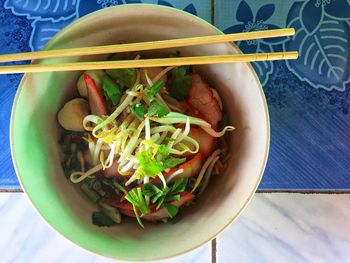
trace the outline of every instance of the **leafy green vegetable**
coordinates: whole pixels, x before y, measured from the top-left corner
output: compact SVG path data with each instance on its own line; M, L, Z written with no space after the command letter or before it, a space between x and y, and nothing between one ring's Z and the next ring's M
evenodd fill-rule
M136 69L130 68L132 69L107 69L106 72L108 75L116 81L123 86L124 86L129 89L131 88L135 79L136 75Z
M171 189L172 192L176 193L183 192L186 188L188 182L188 178L181 178L177 180L176 180Z
M133 189L127 193L125 199L131 203L132 204L134 213L138 222L141 227L144 227L139 215L138 210L139 209L142 215L147 214L149 211L149 209L142 192L142 188L138 187Z
M148 110L148 116L152 117L156 116L158 117L162 117L166 115L170 112L166 106L161 103L160 104L157 100L153 100Z
M186 188L186 186L188 182L188 178L181 178L177 180L176 180L172 187L171 188L167 187L166 187L162 189L159 188L155 185L150 183L144 184L143 189L143 194L148 197L151 198L152 203L156 204L156 209L158 210L161 206L167 202L174 201L179 201L180 197L179 193L183 192Z
M170 151L170 149L166 146L168 145L163 144L159 145L159 146L157 150L157 157L162 158L160 159L164 160L169 157Z
M142 193L142 189L139 187L135 188L134 188L128 192L125 198L127 200L133 205L140 209L141 213L144 214L148 213L149 209L148 210L148 206L144 198Z
M92 217L92 223L100 227L106 226L108 227L112 226L116 224L113 220L104 213L102 212L93 212Z
M189 67L182 66L184 67L179 67L172 70L171 73L171 84L169 92L171 96L178 100L184 100L187 98L189 90L191 86L192 80L192 76L188 75Z
M147 113L147 110L143 104L139 103L135 103L131 106L131 110L132 112L136 117L140 119L144 119L144 117Z
M140 173L140 177L143 176L147 176L153 178L157 176L163 169L163 165L162 162L153 157L153 153L150 149L135 153L139 163L138 173Z
M177 206L170 204L165 204L163 205L167 212L170 217L173 218L178 214L179 208Z
M164 169L176 167L178 165L186 161L186 158L170 158L163 160L163 165Z
M152 99L160 90L161 89L164 87L164 82L161 80L159 80L155 82L151 87L147 88L144 90L144 94L150 99Z
M110 100L113 105L117 105L120 101L121 98L123 94L121 90L118 86L108 75L104 75L102 78L102 89L108 100Z
M180 164L187 160L184 158L179 158L169 157L169 149L166 145L162 144L155 150L150 149L144 150L136 153L136 156L139 162L139 167L137 173L139 174L138 177L139 178L146 176L153 178L157 176L161 172L166 169L175 167Z

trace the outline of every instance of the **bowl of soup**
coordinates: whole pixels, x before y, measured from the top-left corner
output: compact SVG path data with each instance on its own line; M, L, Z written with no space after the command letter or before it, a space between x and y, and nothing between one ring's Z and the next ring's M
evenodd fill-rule
M120 201L115 207L121 215L121 223L113 222L110 227L93 224L92 215L101 212L101 203L91 201L65 173L63 164L67 159L62 150L61 136L68 131L92 133L92 129L108 118L129 95L134 99L157 82L149 69L147 76L139 69L139 90L132 90L137 86L123 88L123 94L116 105L110 105L106 111L96 112L95 104L77 88L79 80L85 85L92 79L97 86L101 83L91 74L79 71L24 74L14 101L11 119L11 142L12 156L18 178L25 193L36 210L48 224L60 234L77 245L99 255L122 260L153 260L173 257L192 250L210 241L236 220L252 198L262 177L268 156L270 131L268 111L262 87L251 65L247 63L231 63L190 67L187 72L169 70L161 88L172 96L171 88L177 80L172 77L177 74L189 77L189 93L185 95L188 106L183 112L176 110L176 105L185 105L179 96L177 103L171 100L164 102L171 112L194 118L184 117L182 123L172 123L171 134L175 138L165 139L162 143L172 147L171 162L173 166L162 167L160 171L171 189L181 176L168 172L173 168L178 168L195 158L195 153L200 152L201 164L193 176L192 185L186 185L182 191L174 192L173 200L163 200L163 214L154 218L151 212L159 211L152 202L154 195L139 191L149 208L143 213L137 205L135 213L132 201L128 207L117 207L131 196L120 191ZM135 4L109 8L92 13L77 20L59 32L43 49L46 50L128 43L222 34L218 29L198 17L172 8L150 5ZM192 145L193 155L173 156L181 149L179 140L189 137L201 140L196 134L210 127L216 134L220 132L219 123L224 116L228 119L228 125L235 127L234 131L227 131L225 137L227 148L224 169L213 172L200 195L193 189L201 169L215 151L222 152L221 144L209 144L208 149L204 150L207 141ZM224 55L241 53L233 43L216 44L140 52L136 54L142 58L170 57L180 52L180 56ZM156 145L162 134L153 122L165 116L151 115L152 98L149 102L140 100L147 109L147 114L135 118L134 133L146 121L153 132L147 140L145 130L139 133L143 149L148 150ZM149 157L135 154L138 165L130 164L128 172L143 169L134 179L120 177L119 183L129 191L126 185L152 183L163 191L162 179L146 173L150 165L141 167L140 159ZM100 120L94 122L93 127L76 126L67 120L72 104L66 104L75 99L87 109L81 118L88 116L102 116ZM51 63L80 62L96 60L121 59L118 55L102 55L44 59L33 63ZM128 103L129 110L124 117L114 117L116 131L136 104ZM204 93L212 94L207 109L201 107L202 99ZM108 166L107 158L111 150L109 147L104 159L98 154L98 162ZM175 217L170 218L178 202L182 200L180 212ZM119 78L113 79L113 74L103 71L109 80L121 85ZM93 134L101 136L90 140L96 146L97 139L102 136L102 129ZM103 180L115 176L104 174L102 166L100 175ZM191 120L192 133L185 134L186 127ZM137 223L137 214L144 223L142 227ZM90 180L95 178L93 173L85 176ZM78 180L82 174L81 170L73 180ZM150 175L148 181L142 181L146 175ZM191 145L181 147L191 149Z

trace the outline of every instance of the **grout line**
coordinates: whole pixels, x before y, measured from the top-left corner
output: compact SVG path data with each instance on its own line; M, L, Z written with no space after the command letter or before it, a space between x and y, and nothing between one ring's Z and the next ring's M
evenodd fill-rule
M256 190L256 194L261 194L268 193L272 194L277 193L286 193L305 194L350 194L350 189L348 190L313 190L309 189L305 190L290 190L285 189L281 190ZM0 193L4 192L7 193L23 193L23 190L18 188L12 189L0 188Z
M1 189L0 187L0 193L23 193L23 190L21 189Z
M217 261L217 241L215 237L211 242L211 251L212 259L212 263L216 263Z
M214 25L215 25L215 0L211 0L211 24Z
M289 190L283 189L285 190L256 190L256 194L265 193L272 193L270 194L279 193L286 193L293 194L291 193L300 194L350 194L350 190L338 190L340 191L334 190L314 190L310 189L302 190Z

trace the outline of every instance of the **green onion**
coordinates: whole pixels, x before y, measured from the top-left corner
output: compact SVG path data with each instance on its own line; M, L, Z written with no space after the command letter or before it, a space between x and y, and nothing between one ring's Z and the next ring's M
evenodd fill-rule
M131 106L131 110L134 115L138 118L140 119L144 119L145 114L146 116L147 110L143 104L139 103L135 103Z
M151 87L147 88L144 90L144 94L151 100L160 90L161 89L164 87L164 82L161 80L159 80L155 82Z
M158 117L162 117L166 115L170 112L166 106L160 103L156 100L153 100L148 110L148 116L152 117L156 116Z

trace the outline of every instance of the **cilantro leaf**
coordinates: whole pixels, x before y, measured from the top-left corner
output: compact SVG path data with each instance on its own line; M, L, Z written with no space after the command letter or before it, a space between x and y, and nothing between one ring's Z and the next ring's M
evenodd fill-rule
M157 155L164 160L165 159L167 159L170 153L170 150L168 146L164 144L162 144L158 147L157 151Z
M180 197L181 198L179 193L185 191L188 182L188 178L182 178L177 180L176 180L172 187L171 188L167 187L167 186L162 189L158 188L156 185L150 183L144 184L142 193L146 196L150 197L152 203L156 205L156 210L158 210L163 204L163 206L172 205L167 203L167 202L176 201L180 201ZM177 212L175 213L174 209L170 207L171 208L168 207L172 215L175 216Z
M146 176L153 178L157 176L163 169L163 165L161 161L159 161L154 158L153 159L152 153L149 148L149 150L145 150L137 153L136 156L139 162L139 166L138 170L141 175Z
M104 93L108 100L110 100L113 105L117 105L119 102L122 96L123 95L121 90L118 86L108 75L104 75L102 78L102 89Z
M123 86L130 89L132 86L136 76L136 70L132 68L128 69L107 69L106 72L108 75L116 81Z
M188 67L182 66L184 67L179 67L172 70L171 73L171 84L169 92L170 95L176 99L181 101L186 99L190 88L192 83L192 78L188 73L189 67Z
M179 210L180 209L176 206L171 204L165 204L163 205L167 212L170 217L173 218L176 216Z
M173 193L177 193L182 192L185 190L188 183L188 178L179 178L181 179L177 179L173 185L171 190Z
M182 163L186 161L186 158L169 158L164 160L163 159L163 163L164 169L171 168L175 167Z
M133 205L138 208L139 208L142 214L144 214L148 213L149 209L147 204L142 194L142 189L139 187L135 188L134 188L128 192L125 198L128 201Z
M92 217L92 222L93 224L98 226L101 227L105 226L109 227L116 224L113 220L104 213L102 212L93 212Z

